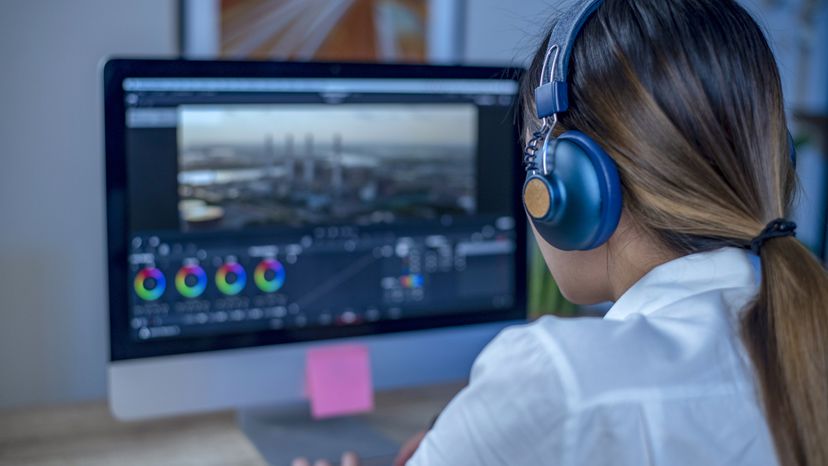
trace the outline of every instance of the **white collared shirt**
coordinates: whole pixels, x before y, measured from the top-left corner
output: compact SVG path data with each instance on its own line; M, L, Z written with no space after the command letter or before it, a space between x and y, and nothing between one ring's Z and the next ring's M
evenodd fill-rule
M408 466L567 465L672 465L777 465L772 440L759 404L751 367L738 336L738 314L757 291L757 272L751 256L743 250L728 248L687 256L656 267L629 289L614 305L604 319L592 318L564 319L546 316L531 324L506 329L484 349L473 366L470 383L447 406L410 461Z

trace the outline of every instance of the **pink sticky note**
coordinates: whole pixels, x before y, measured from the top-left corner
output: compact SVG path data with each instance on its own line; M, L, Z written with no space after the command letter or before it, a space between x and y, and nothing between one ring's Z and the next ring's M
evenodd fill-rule
M356 345L340 345L316 348L308 350L306 363L307 379L307 394L310 399L312 416L318 419L373 411L374 403L369 354L367 347Z

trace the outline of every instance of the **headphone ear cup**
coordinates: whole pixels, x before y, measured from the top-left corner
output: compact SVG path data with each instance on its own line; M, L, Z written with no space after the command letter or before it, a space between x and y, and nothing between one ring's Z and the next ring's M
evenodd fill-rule
M528 215L532 219L536 221L548 223L554 223L556 219L556 214L561 212L560 206L563 194L561 188L554 175L546 176L535 174L530 174L525 181L523 189L523 202Z
M577 131L568 131L557 138L547 156L547 165L552 167L548 175L530 175L524 186L524 200L527 204L527 210L535 228L544 240L560 250L587 250L596 248L606 242L616 229L620 218L622 205L620 180L615 164L602 148L585 134ZM538 205L529 206L527 196L533 188L542 191L541 183L536 179L541 177L550 194L549 212L538 209Z

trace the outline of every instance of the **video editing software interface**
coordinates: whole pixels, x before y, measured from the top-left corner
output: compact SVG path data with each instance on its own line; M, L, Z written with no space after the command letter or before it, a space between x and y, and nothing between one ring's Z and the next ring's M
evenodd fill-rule
M517 84L511 80L489 79L225 78L128 78L124 80L128 224L129 333L133 342L266 331L337 326L507 309L514 305L516 237L513 197L514 106Z

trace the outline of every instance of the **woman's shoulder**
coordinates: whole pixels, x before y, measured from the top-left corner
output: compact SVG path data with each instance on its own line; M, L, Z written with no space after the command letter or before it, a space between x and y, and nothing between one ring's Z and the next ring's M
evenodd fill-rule
M601 399L616 399L619 393L651 399L653 394L670 393L673 388L688 393L709 390L720 392L724 387L737 393L753 390L741 346L726 322L704 323L668 318L662 319L638 315L624 320L609 320L597 318L562 318L547 316L530 323L505 329L481 353L472 371L472 378L488 372L487 377L501 378L529 385L556 386L556 396L571 407Z

